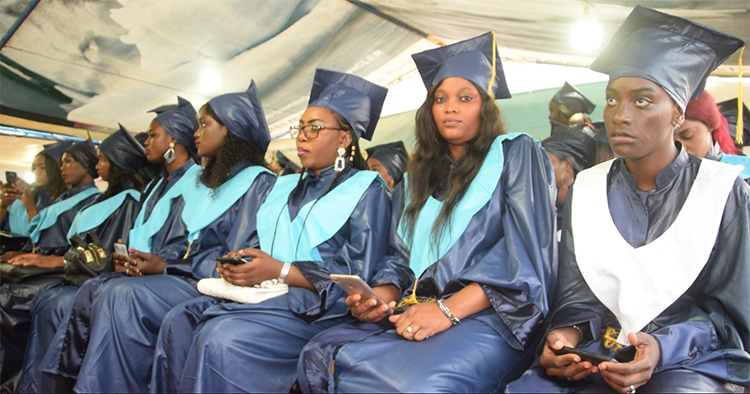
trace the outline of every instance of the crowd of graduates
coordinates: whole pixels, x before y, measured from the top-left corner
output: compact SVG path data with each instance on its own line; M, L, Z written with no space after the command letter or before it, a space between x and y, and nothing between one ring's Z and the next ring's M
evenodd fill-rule
M718 104L703 90L707 76L745 43L740 39L682 18L637 5L590 67L608 75L602 123L589 119L596 104L568 82L550 100L551 135L543 141L506 129L495 100L510 99L494 32L412 55L428 93L415 118L415 145L410 155L401 141L360 150L360 139L372 139L388 89L353 75L324 69L316 70L308 106L291 131L301 168L278 152L270 164L264 159L271 139L255 81L245 91L215 96L197 109L185 99L157 109L146 133L134 137L122 127L95 147L91 141L50 143L33 159L34 185L4 184L0 209L3 254L0 258L0 392L631 392L740 392L750 381L750 207L750 160L743 156L732 135L742 134L736 102ZM365 283L353 290L337 283L337 275L356 275ZM96 177L108 183L103 193L93 184Z

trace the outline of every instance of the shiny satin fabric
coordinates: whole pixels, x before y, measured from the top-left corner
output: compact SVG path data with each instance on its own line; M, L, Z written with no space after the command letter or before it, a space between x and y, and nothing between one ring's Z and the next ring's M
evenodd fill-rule
M28 344L26 348L26 357L23 364L23 373L20 392L54 392L55 375L43 374L41 368L42 361L53 342L53 338L60 327L69 320L78 287L59 282L55 284L39 291L34 301L34 308L32 312L31 327ZM114 244L121 237L127 243L127 233L134 222L140 208L139 200L127 196L118 208L111 212L102 223L93 229L99 236L104 248L112 253ZM51 351L59 353L60 342L57 349Z
M20 200L16 200L11 204L5 217L0 224L0 230L15 235L28 237L30 233L29 226L28 213L26 208ZM34 190L33 202L39 212L48 206L52 203L50 193L45 187L38 190Z
M747 300L750 296L750 188L738 177L727 201L715 246L704 269L687 292L645 327L642 331L655 337L660 345L661 360L654 371L656 377L661 371L688 370L725 382L750 387L750 357L746 350L750 344L750 316L747 312ZM647 192L637 191L634 176L627 171L622 160L618 159L613 165L608 177L608 195L610 211L620 233L634 247L650 243L664 233L674 221L688 194L700 165L700 159L687 155L683 149L674 162L657 175L657 189ZM570 221L570 200L575 190L575 185L566 199L560 250L560 265L559 284L550 329L575 325L588 325L591 333L578 347L605 354L611 352L600 344L607 325L620 329L615 316L597 300L581 275L576 263ZM508 386L516 392L527 391L542 384L541 377L544 373L539 366L524 374L524 379ZM627 347L615 353L631 351L632 347ZM561 383L558 388L562 391L567 386Z
M238 304L204 297L179 306L171 311L160 333L152 379L152 391L288 392L296 377L297 355L309 339L320 331L345 321L348 317L348 309L344 302L346 294L330 280L329 273L358 274L372 286L391 284L403 289L409 285L410 275L408 268L400 262L383 259L387 250L391 205L387 189L380 181L375 180L366 190L346 223L333 237L317 247L323 261L297 261L293 263L315 288L315 292L291 286L288 294L257 304ZM311 172L303 180L289 203L290 218L296 218L302 206L324 194L337 174L330 166L318 176ZM351 177L356 170L351 170L338 181L342 182ZM234 373L240 364L244 373Z
M154 275L111 279L99 289L92 302L90 321L91 326L88 344L77 378L75 392L147 392L156 339L163 319L171 308L183 302L201 296L196 287L197 280L206 277L216 276L214 258L244 247L258 247L258 238L255 229L256 212L275 182L275 176L264 173L257 176L242 197L216 220L202 231L198 240L192 244L188 258L167 261L166 275ZM235 175L241 168L232 168ZM183 209L192 210L187 203Z
M149 112L157 112L156 120L164 128L166 132L176 140L180 144L186 147L195 147L195 142L194 133L198 126L195 110L190 102L177 95L178 103L177 108L170 108L161 112L161 107Z
M231 133L244 140L250 141L259 149L262 154L265 154L271 138L259 95L258 89L253 80L245 92L224 94L210 99L207 104L208 104Z
M474 281L480 284L490 302L491 308L463 319L461 323L425 341L412 343L394 335L391 324L369 325L366 333L343 325L319 334L303 350L298 367L298 379L303 391L353 390L356 385L369 391L387 391L423 387L436 390L455 391L492 391L518 376L524 368L506 376L496 372L491 379L477 376L471 371L483 371L484 365L503 366L503 370L530 364L532 358L520 355L531 354L540 336L540 326L548 311L547 294L553 293L556 274L556 261L554 175L548 157L531 137L522 136L503 143L505 162L502 174L490 200L472 219L464 232L452 248L420 277L417 286L417 296L447 298ZM475 357L436 358L430 354L438 336L451 337L450 348L464 349ZM392 230L388 259L408 262L409 251ZM468 387L443 372L458 360L462 363L461 373L476 378ZM394 211L400 211L404 190L402 184L393 192ZM370 367L365 377L357 374L360 363L367 363ZM329 366L336 353L336 378L330 376ZM390 365L400 365L402 369L395 376ZM401 359L408 360L408 368L401 364ZM387 353L380 351L384 346L391 350ZM353 380L344 382L342 376Z

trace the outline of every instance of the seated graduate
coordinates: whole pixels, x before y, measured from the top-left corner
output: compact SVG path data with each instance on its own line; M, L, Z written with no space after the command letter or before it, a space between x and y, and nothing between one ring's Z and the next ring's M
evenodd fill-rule
M728 125L728 131L734 142L737 151L736 155L744 155L743 150L742 152L744 146L750 146L750 110L744 102L742 103L741 108L742 114L741 119L738 115L740 109L738 105L739 98L734 98L717 104L720 111L727 121ZM738 131L738 124L742 126Z
M347 324L320 333L302 350L297 376L303 391L441 392L446 391L478 392L497 391L531 364L539 326L548 312L547 295L556 275L554 177L549 159L533 138L524 134L506 134L494 98L510 98L497 50L494 33L490 32L463 42L412 55L429 93L416 115L416 146L404 182L397 186L393 197L394 226L388 260L409 264L419 278L408 296L398 305L406 311L389 317L387 308L354 294L346 301L359 322Z
M94 231L101 241L101 245L108 253L112 253L114 243L124 237L125 241L140 209L140 194L143 184L136 172L148 163L142 146L121 126L119 130L107 137L99 146L97 170L101 179L107 183L107 190L91 205L81 210L75 218L68 233L69 238L75 235L85 239L84 234L89 231ZM19 392L52 392L56 389L54 376L42 376L41 363L59 327L69 317L79 286L61 280L47 286L38 292L33 302L31 329L28 340L21 383ZM63 257L57 257L62 261Z
M177 97L178 104L160 107L151 111L158 114L150 124L144 144L146 157L151 166L157 165L161 167L160 177L154 180L144 189L140 211L129 233L121 233L120 237L125 238L132 249L153 254L165 261L178 260L187 252L187 227L181 216L185 202L182 191L195 189L197 175L200 171L194 135L198 127L196 112L191 103L181 97ZM128 258L114 253L115 269L121 273L104 274L86 281L76 295L75 301L66 324L61 325L41 364L41 383L33 383L28 386L48 392L47 376L56 377L59 391L72 391L90 338L91 312L94 297L101 285L112 279L125 275Z
M60 168L60 159L63 152L73 144L71 141L61 141L51 144L46 144L41 152L35 156L32 165L32 172L36 175L32 190L22 182L18 181L13 185L6 184L3 188L2 201L0 205L0 230L14 236L25 237L30 236L29 222L41 210L47 207L61 194L68 189L61 177Z
M270 167L273 172L280 176L281 176L299 173L302 168L290 160L281 152L277 151L274 155L274 160L270 163Z
M45 269L16 283L5 282L0 285L0 325L3 340L0 344L3 365L0 385L14 392L19 380L31 317L31 302L35 294L43 287L50 283L63 279L61 256L69 249L67 234L75 217L80 210L94 201L100 193L93 181L96 176L97 155L93 143L89 140L72 144L62 155L61 177L71 188L58 196L51 205L41 210L29 223L30 239L20 254L16 252L8 252L0 258L0 262L29 267L37 267Z
M185 203L181 216L188 230L188 251L182 259L164 260L157 254L130 249L130 258L126 266L129 277L112 279L99 289L92 308L90 338L74 388L74 392L148 392L154 348L161 323L168 311L177 304L200 296L196 286L198 280L216 275L214 259L252 243L257 238L256 214L275 182L276 176L268 170L264 158L270 137L255 83L251 83L245 92L221 95L213 98L199 109L195 143L199 155L207 162L190 189L182 190Z
M329 274L356 274L376 289L388 303L396 300L404 283L399 282L409 268L380 261L387 252L390 217L390 200L388 190L377 172L369 171L359 149L359 138L371 139L388 90L356 76L322 69L317 69L308 105L297 126L292 127L300 160L305 169L300 176L291 175L280 178L258 214L259 246L233 252L231 256L247 256L252 260L241 265L219 264L217 270L224 280L214 280L245 294L267 290L275 292L273 298L252 300L240 298L244 303L230 302L208 297L173 309L160 335L151 388L154 392L237 392L288 392L295 382L298 354L308 340L321 331L350 319L343 290L330 279Z
M405 147L402 141L398 141L392 143L375 146L364 150L368 153L367 164L370 170L378 172L385 181L391 191L403 180L403 176L408 164L409 157Z
M683 120L684 107L702 91L706 77L743 44L742 40L699 24L637 5L590 68L610 75L604 117L611 144L619 158L580 172L565 202L558 285L550 327L538 364L506 388L511 392L734 392L733 384L750 387L750 339L747 301L750 297L750 189L738 176L740 168L691 156L672 139ZM599 354L620 362L591 362L577 354L554 354L564 346Z
M688 153L699 158L705 158L729 164L740 165L745 168L739 177L750 183L750 158L736 155L737 151L728 129L728 122L721 113L713 98L708 92L704 91L694 100L689 103L685 111L685 121L676 131L674 136L675 140L680 142Z
M595 108L595 104L574 86L566 81L563 87L557 91L549 103L549 121L572 126L579 126L586 127L591 125L591 121L589 117ZM593 128L584 128L584 132L591 135L597 130Z

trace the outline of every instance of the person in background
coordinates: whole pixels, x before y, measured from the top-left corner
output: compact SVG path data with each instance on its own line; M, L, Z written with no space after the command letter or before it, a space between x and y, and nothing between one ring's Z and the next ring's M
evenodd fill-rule
M745 155L743 152L743 147L750 146L750 110L743 101L742 106L743 130L740 144L736 140L738 116L738 98L734 98L717 104L720 111L727 121L728 125L728 131L735 144L737 155Z
M84 234L89 231L94 231L101 242L101 247L111 254L114 250L113 245L117 242L127 241L127 235L134 223L140 209L140 194L143 184L136 172L147 165L147 159L142 146L120 125L120 129L103 140L99 146L97 170L102 181L107 182L107 189L93 204L86 207L77 214L68 233L69 238L75 235L87 241ZM27 345L21 382L19 392L54 392L56 381L51 376L42 374L41 368L42 360L49 348L60 325L68 320L79 286L60 280L49 285L39 291L33 301L31 328Z
M365 149L368 155L367 159L367 163L370 170L378 172L385 181L391 191L402 181L402 180L408 164L409 157L405 147L402 141L398 141L392 143L380 145Z
M675 132L674 139L680 142L688 153L698 158L705 158L729 164L742 165L744 169L740 176L750 183L750 158L736 155L737 150L728 129L728 122L721 113L713 98L708 92L704 91L694 100L689 103L685 111L685 121Z
M556 264L554 177L549 159L535 140L526 134L505 134L500 111L493 99L510 99L493 31L471 39L412 55L428 91L424 102L416 114L416 146L404 180L393 193L391 242L383 261L409 266L419 279L405 288L395 314L372 298L354 294L345 300L357 321L326 330L313 338L300 355L298 378L303 392L493 392L501 389L531 364L541 324L548 312L547 294L554 288Z
M590 100L572 84L565 82L564 86L557 91L549 103L549 121L556 122L566 125L577 125L584 126L591 123L590 117L588 118L596 107L594 103Z
M565 201L559 265L558 289L539 363L507 387L507 392L644 392L737 392L737 386L750 387L750 314L746 313L750 291L750 188L738 176L740 168L691 156L674 139L674 131L681 126L688 103L699 96L710 73L744 44L742 40L700 24L637 5L592 64L590 69L609 74L604 115L608 136L617 159L580 172ZM601 355L606 361L598 361L563 350L564 346Z

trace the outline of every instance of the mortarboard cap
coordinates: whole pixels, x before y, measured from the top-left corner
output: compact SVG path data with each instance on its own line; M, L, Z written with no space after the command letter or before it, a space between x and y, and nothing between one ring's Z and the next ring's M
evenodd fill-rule
M283 175L296 173L300 168L297 164L288 159L281 151L277 151L275 156L278 163L283 169L282 174Z
M636 77L649 80L661 86L684 111L689 101L696 98L704 89L706 77L737 50L745 44L743 40L698 23L637 5L615 33L607 45L591 65L592 70L610 75L610 82L621 77Z
M577 173L595 164L597 148L597 141L592 137L581 131L579 126L569 126L556 122L552 122L551 136L541 142L542 146L550 153L561 159L570 158L572 162L574 171Z
M71 154L86 170L93 178L97 178L98 174L96 167L98 161L98 157L95 146L91 140L87 138L87 140L76 142L64 151Z
M59 164L63 152L71 146L74 142L66 140L67 141L59 141L51 144L47 144L43 145L44 149L39 154L44 154L49 156Z
M357 76L318 68L316 71L310 96L308 107L325 107L335 112L348 121L357 137L371 140L373 134L378 121L388 89L377 85Z
M271 138L269 130L255 82L252 79L250 85L245 92L225 94L215 97L208 101L208 104L231 133L254 144L265 154Z
M738 99L734 98L717 104L720 112L727 119L729 133L734 141L737 133L738 109ZM750 110L744 103L742 104L743 110L743 121L742 146L750 146Z
M565 82L564 86L556 92L552 99L555 102L565 105L576 113L582 113L590 115L594 111L595 105L588 98L573 85Z
M392 142L394 143L383 144L366 149L368 156L368 160L373 158L381 162L389 174L394 179L394 184L398 184L402 180L408 161L408 153L402 141Z
M486 93L495 99L505 99L511 97L504 74L501 60L497 52L494 32L488 32L479 36L442 47L411 55L428 90L448 77L461 77L474 83Z
M110 135L100 143L99 149L109 161L113 162L118 167L126 171L136 173L142 168L146 167L148 163L144 150L140 143L132 136L127 131L120 123L119 130Z
M178 96L178 105L173 109L169 109L162 112L157 112L171 106L167 105L148 111L157 113L156 119L166 132L180 144L190 149L195 147L195 143L194 134L198 127L195 110L190 102Z

